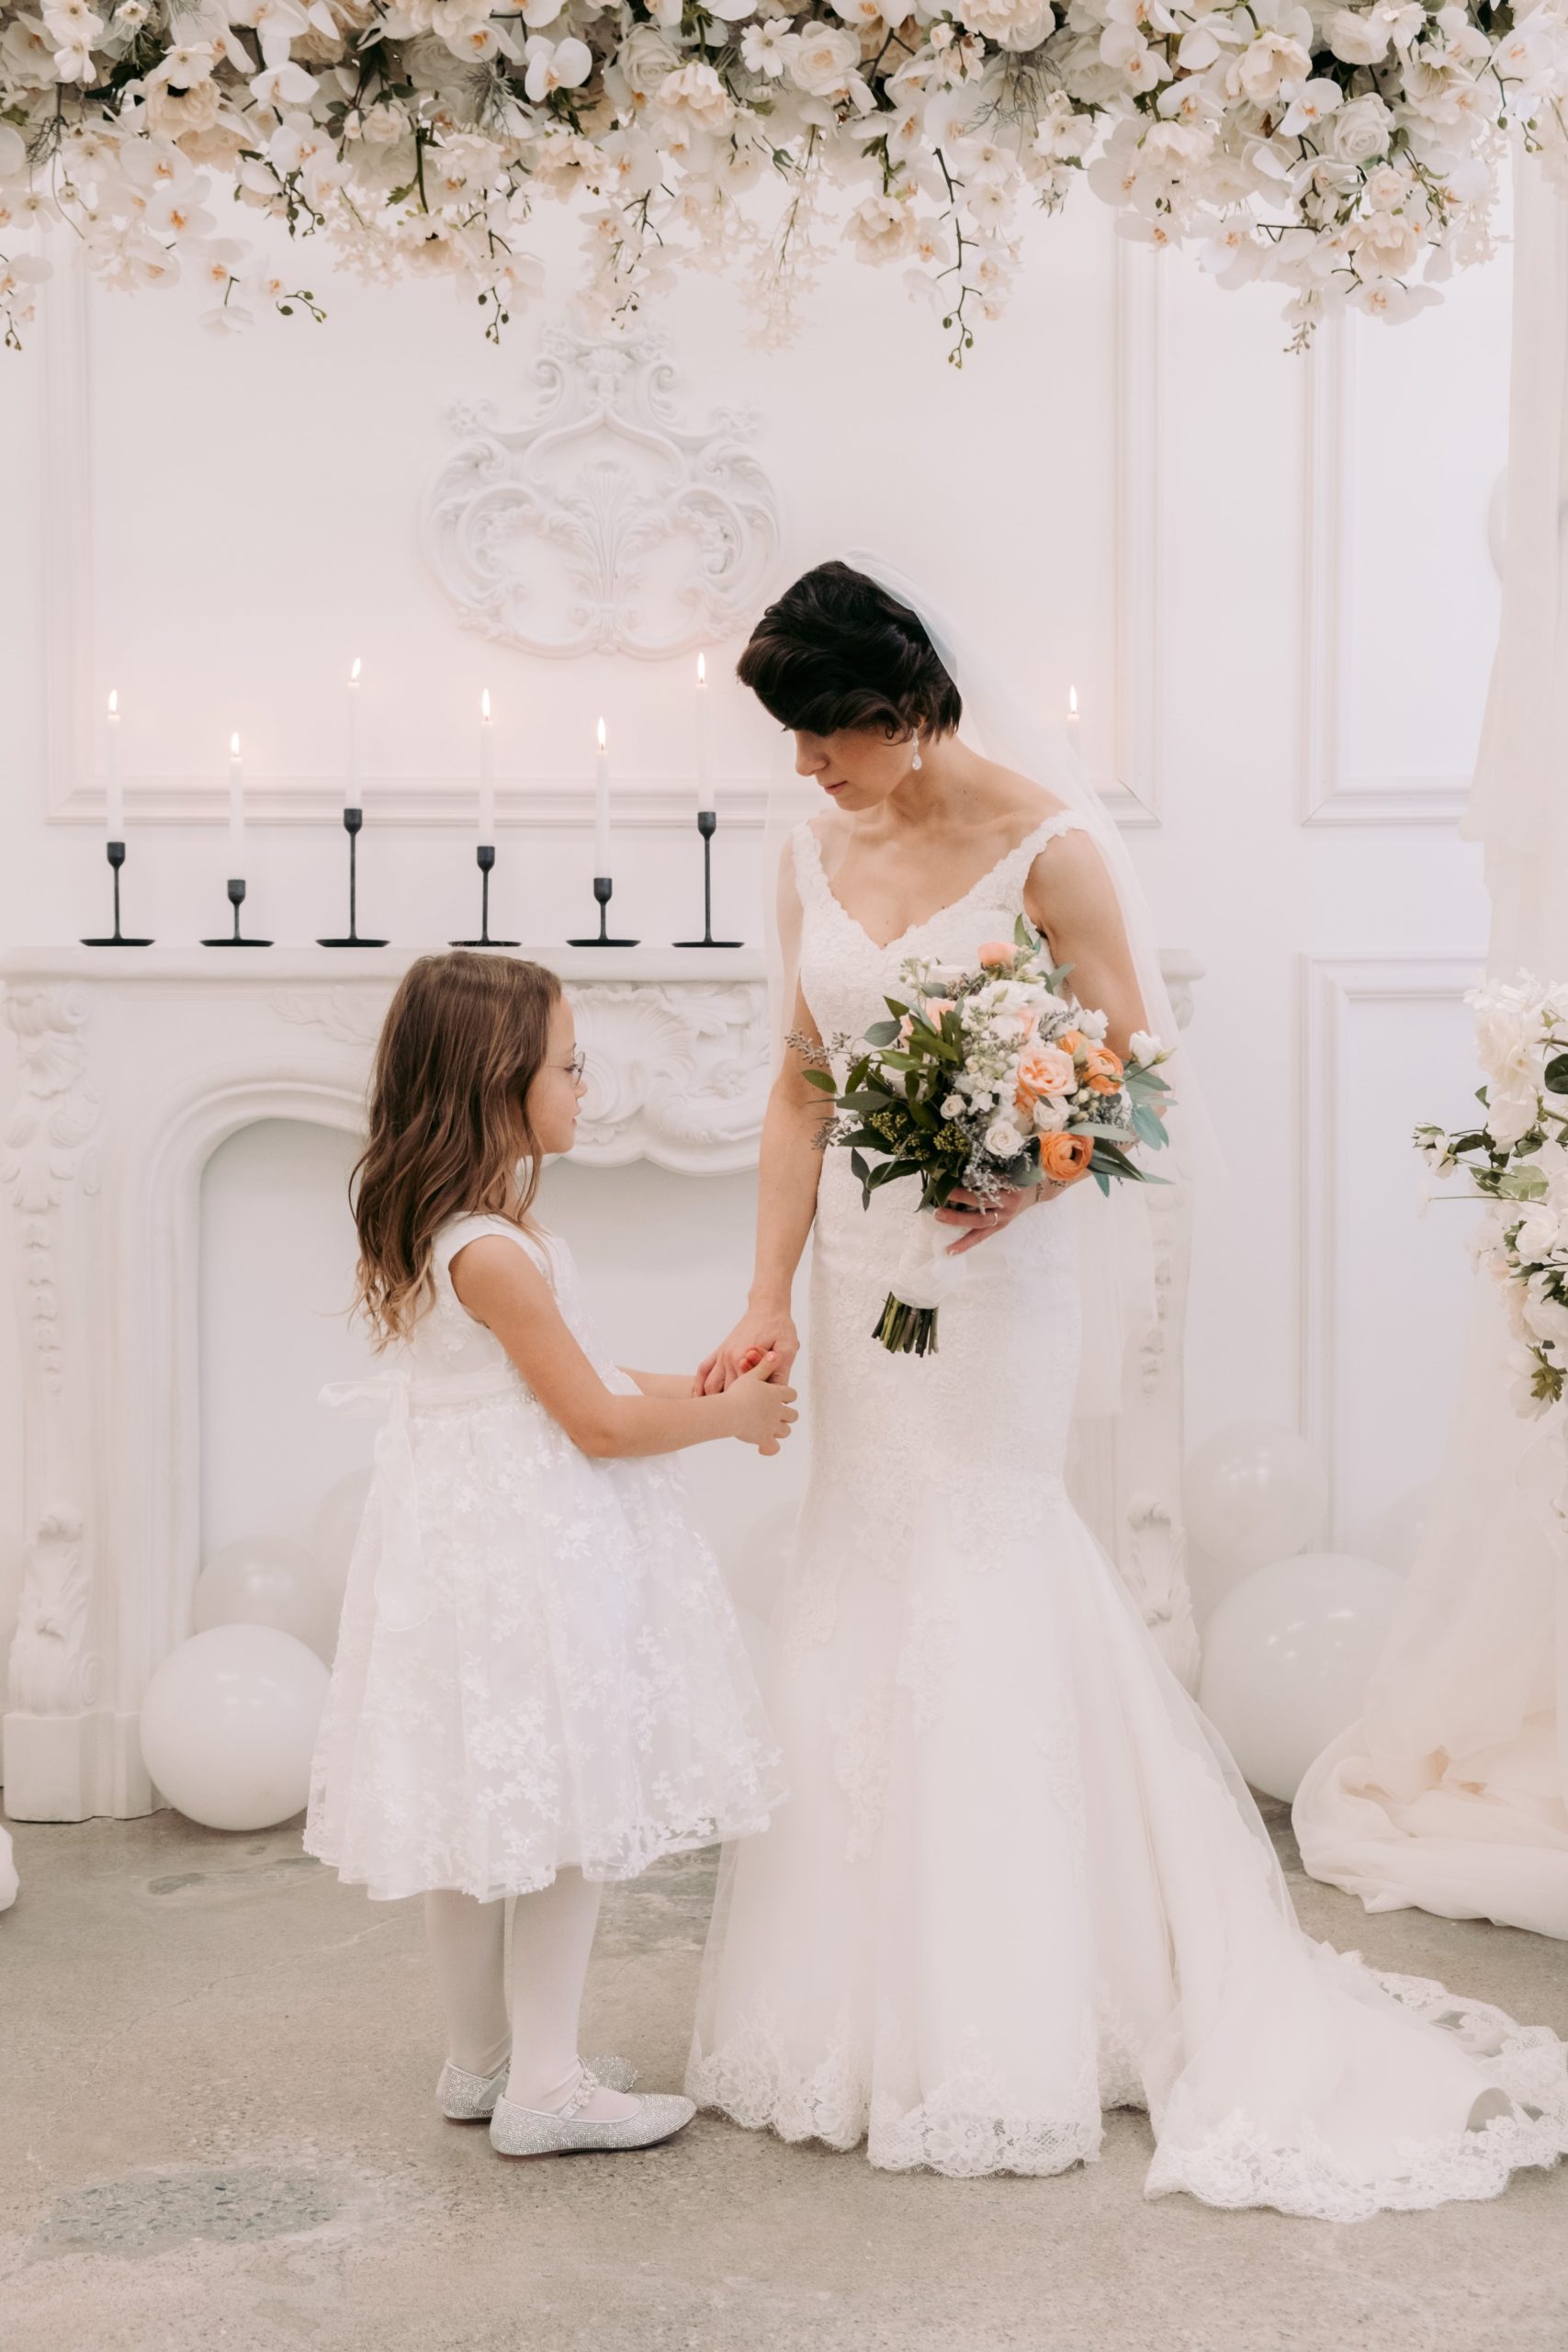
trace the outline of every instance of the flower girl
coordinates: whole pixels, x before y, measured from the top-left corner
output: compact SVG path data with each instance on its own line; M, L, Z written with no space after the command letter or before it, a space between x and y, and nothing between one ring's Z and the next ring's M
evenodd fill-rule
M773 1453L797 1417L769 1356L721 1396L692 1396L690 1374L626 1374L606 1360L580 1310L570 1254L530 1217L542 1156L570 1149L583 1086L570 1010L555 974L533 963L458 952L418 960L397 989L377 1049L367 1149L355 1171L359 1300L392 1366L380 1379L326 1391L328 1402L382 1401L374 1478L354 1552L332 1681L315 1757L305 1846L378 1900L421 1894L449 2050L436 2097L453 2120L489 2120L492 2145L506 2154L646 2146L682 2129L694 2110L682 2097L626 2095L633 2075L617 2059L592 2073L577 2055L578 2015L604 1880L633 1877L658 1857L761 1830L784 1790L737 1624L710 1552L687 1522L677 1449L733 1436Z

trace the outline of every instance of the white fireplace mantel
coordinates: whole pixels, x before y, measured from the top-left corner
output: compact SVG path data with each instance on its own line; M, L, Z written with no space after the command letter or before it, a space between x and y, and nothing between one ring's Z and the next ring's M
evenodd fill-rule
M68 1819L145 1812L153 1802L136 1736L141 1696L152 1670L186 1634L199 1557L198 1250L200 1179L209 1155L240 1127L275 1116L360 1130L370 1051L389 994L415 951L302 948L96 950L69 946L14 950L0 957L0 977L20 1069L0 1159L23 1340L25 1568L3 1726L6 1806L17 1818ZM604 1167L642 1159L689 1176L754 1166L769 1078L765 966L760 951L561 949L536 949L567 981L588 1064L588 1089L576 1157ZM1161 1312L1129 1376L1131 1476L1112 1459L1090 1467L1102 1507L1095 1512L1175 1664L1190 1673L1196 1655L1180 1557L1180 1363L1165 1338L1179 1328L1185 1270L1174 1241L1161 1255ZM1183 1021L1201 967L1175 951L1164 962Z

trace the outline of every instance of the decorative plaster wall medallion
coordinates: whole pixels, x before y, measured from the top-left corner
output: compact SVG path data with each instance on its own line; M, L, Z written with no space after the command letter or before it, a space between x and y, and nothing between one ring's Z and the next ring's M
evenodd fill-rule
M696 985L582 984L569 989L585 1059L587 1086L576 1157L608 1166L644 1157L676 1170L754 1165L770 1081L766 985L753 982L706 987Z
M91 1642L92 1583L84 1562L83 1522L73 1511L44 1513L28 1547L17 1623L8 1666L8 1694L11 1706L37 1714L69 1713L92 1706L97 1699L100 1663Z
M567 658L597 651L661 660L725 638L751 618L763 595L779 540L776 493L750 447L757 425L752 413L719 408L705 428L682 424L671 396L675 375L663 336L646 331L599 342L552 326L533 372L543 392L535 419L518 427L501 424L491 402L456 404L447 415L462 444L439 472L425 504L425 546L436 575L467 627L527 653Z

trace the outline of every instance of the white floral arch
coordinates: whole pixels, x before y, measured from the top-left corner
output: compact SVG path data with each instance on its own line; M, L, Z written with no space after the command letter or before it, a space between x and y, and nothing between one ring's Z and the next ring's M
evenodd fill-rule
M122 288L204 280L215 325L242 325L262 308L320 312L313 297L226 232L212 175L231 175L243 206L314 233L370 276L445 272L482 306L491 336L540 283L526 224L536 201L581 193L590 229L587 295L595 328L636 311L680 263L740 265L766 340L789 333L827 225L866 261L900 264L942 317L954 361L1006 301L1024 207L1060 208L1079 175L1116 209L1122 233L1161 245L1197 243L1224 286L1263 277L1281 283L1293 342L1345 304L1395 321L1435 299L1452 267L1486 257L1501 156L1512 130L1567 177L1568 0L1385 0L1341 7L1324 0L0 0L0 318L16 344L49 265L35 232L68 221L96 270Z

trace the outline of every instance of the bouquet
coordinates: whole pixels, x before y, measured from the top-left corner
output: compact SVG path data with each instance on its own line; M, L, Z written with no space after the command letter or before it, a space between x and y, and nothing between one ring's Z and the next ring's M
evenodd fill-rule
M1435 1173L1464 1170L1473 1192L1491 1204L1476 1245L1478 1258L1500 1283L1517 1346L1515 1403L1525 1415L1540 1416L1562 1399L1568 1385L1568 985L1548 989L1525 973L1513 985L1489 981L1465 998L1477 1012L1478 1048L1488 1080L1475 1092L1482 1115L1467 1128L1450 1131L1428 1123L1415 1129L1415 1143Z
M808 1061L807 1080L833 1099L835 1112L823 1129L822 1147L845 1146L867 1206L874 1192L908 1177L919 1179L921 1212L874 1332L890 1352L936 1351L938 1303L959 1268L934 1215L959 1187L986 1203L1043 1181L1062 1185L1090 1174L1105 1193L1113 1178L1155 1182L1129 1156L1140 1146L1156 1150L1168 1140L1158 1104L1170 1090L1156 1071L1169 1052L1148 1033L1135 1033L1126 1062L1105 1045L1106 1015L1074 1005L1061 990L1070 967L1052 965L1043 943L1021 916L1012 943L983 944L974 969L916 956L900 967L908 1001L886 998L890 1018L871 1026L863 1039L835 1038L826 1052L800 1036L792 1040ZM833 1062L847 1057L850 1063L841 1087Z

